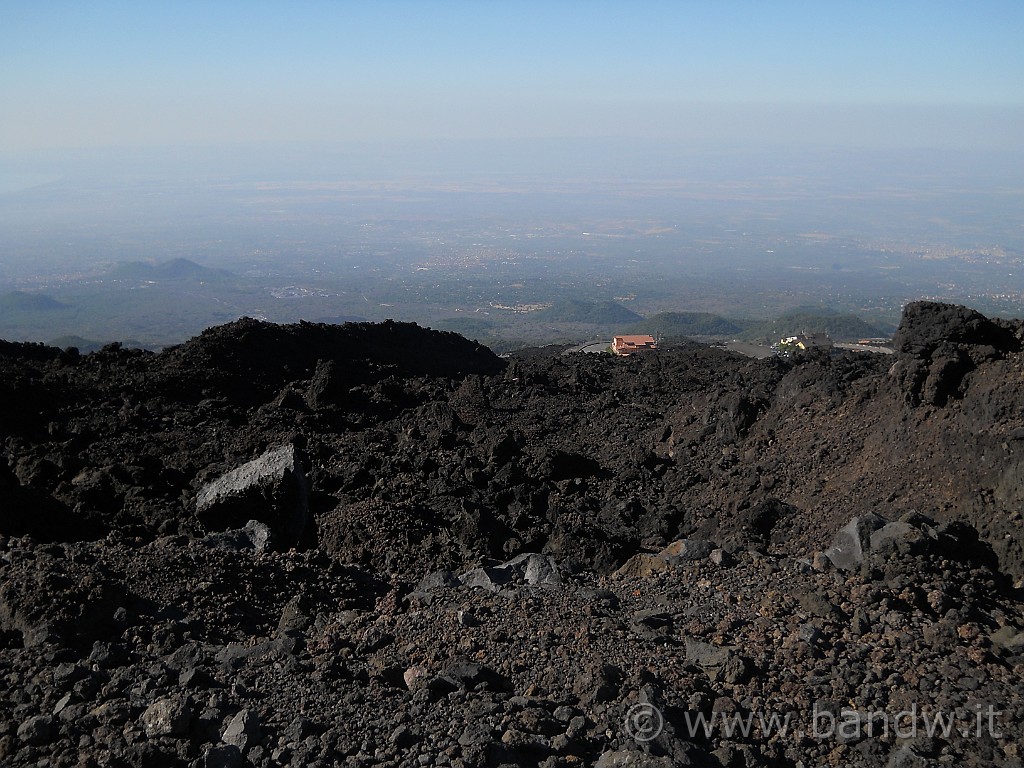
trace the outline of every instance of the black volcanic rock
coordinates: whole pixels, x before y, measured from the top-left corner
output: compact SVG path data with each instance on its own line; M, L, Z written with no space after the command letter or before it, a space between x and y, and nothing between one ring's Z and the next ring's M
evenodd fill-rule
M990 347L997 353L1018 352L1021 347L1020 337L1012 325L998 320L991 320L976 311L964 306L921 301L910 303L905 307L902 319L893 340L893 347L898 354L903 354L922 359L929 359L939 347L949 345L965 345L971 347Z
M893 356L840 353L758 361L693 344L633 357L525 352L505 361L467 340L398 323L333 326L238 321L158 354L111 345L85 356L34 345L0 344L0 674L0 761L5 765L526 765L567 766L619 762L877 766L922 756L948 764L1016 766L1024 712L1024 612L1019 591L1024 575L1024 364L1020 323L989 320L961 307L910 305ZM810 733L812 713L929 711L973 713L998 701L1000 734L906 743L892 738L802 738L686 731L686 715L789 715L794 729ZM197 520L201 491L282 446L302 462L308 517L304 536L286 536L287 471ZM876 521L854 532L861 550L847 570L837 569L822 551L852 518ZM635 705L659 707L666 729L650 743L635 740L627 718Z
M73 541L98 537L107 531L102 524L86 515L77 514L63 503L44 491L22 485L14 474L5 465L0 465L0 535L17 536L27 535L44 542Z
M373 383L389 376L415 376L460 377L470 373L494 374L502 369L504 363L488 349L452 333L428 330L411 323L347 323L341 326L304 322L293 325L277 325L247 318L210 329L186 343L165 352L162 361L179 386L194 391L200 388L225 395L238 402L249 404L263 401L289 382L314 378L318 392ZM334 363L333 373L323 371L323 363ZM330 384L320 383L329 376Z
M899 358L894 373L912 403L924 403L942 407L951 398L962 398L964 378L980 364L1021 350L1021 332L1009 324L988 318L966 307L927 302L915 302L907 306L892 344Z

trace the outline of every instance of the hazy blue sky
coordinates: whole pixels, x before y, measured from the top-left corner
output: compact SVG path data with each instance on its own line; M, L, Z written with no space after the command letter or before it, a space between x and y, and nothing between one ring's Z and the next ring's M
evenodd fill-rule
M829 0L621 2L530 0L303 2L136 0L130 2L5 0L0 28L0 148L11 151L64 147L333 140L600 137L655 139L800 140L871 145L908 144L1020 147L1024 112L1024 1L841 2Z

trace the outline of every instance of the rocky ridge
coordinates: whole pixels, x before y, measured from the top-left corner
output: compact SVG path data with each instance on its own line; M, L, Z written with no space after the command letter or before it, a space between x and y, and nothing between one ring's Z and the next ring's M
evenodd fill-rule
M159 355L110 346L94 354L0 342L0 425L6 462L0 463L0 713L0 760L9 765L841 765L1020 765L1024 620L1020 606L1024 327L945 304L908 305L892 357L844 355L754 361L692 343L626 359L538 350L502 359L467 340L401 323L275 326L247 319L223 326ZM883 718L911 708L956 717L956 727L936 735L880 733ZM727 717L789 717L788 732L726 732ZM659 712L662 726L652 738L630 726L634 711ZM971 718L999 711L983 733ZM707 731L689 727L698 714L713 724Z

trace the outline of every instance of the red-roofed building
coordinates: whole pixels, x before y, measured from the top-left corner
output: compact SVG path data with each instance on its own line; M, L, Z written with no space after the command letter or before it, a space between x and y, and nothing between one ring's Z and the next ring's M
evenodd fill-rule
M625 335L623 336L616 336L613 338L612 349L615 354L624 356L632 354L636 352L657 349L657 342L651 335Z

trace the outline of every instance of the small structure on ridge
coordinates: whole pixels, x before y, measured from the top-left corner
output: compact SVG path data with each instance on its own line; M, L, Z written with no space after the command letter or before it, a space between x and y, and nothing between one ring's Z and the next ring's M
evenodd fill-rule
M613 337L612 350L616 355L626 356L637 352L657 349L657 343L653 336L647 335L625 335Z

